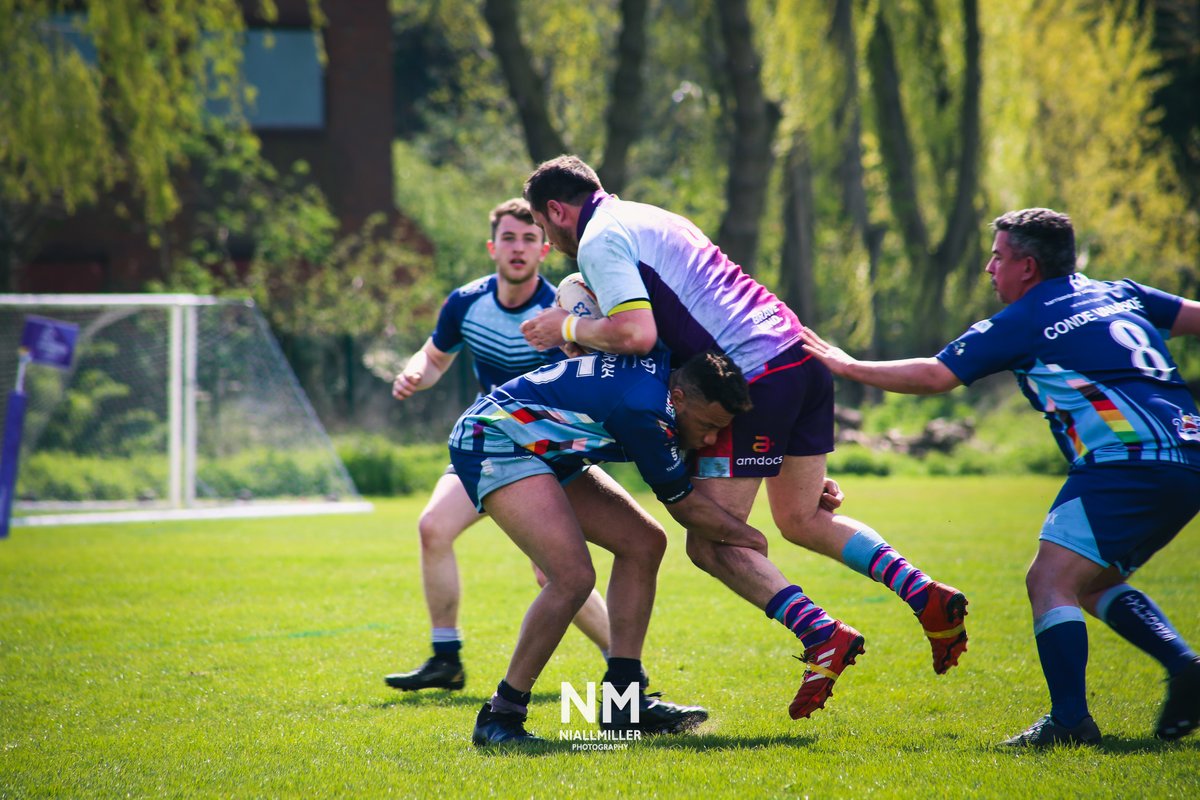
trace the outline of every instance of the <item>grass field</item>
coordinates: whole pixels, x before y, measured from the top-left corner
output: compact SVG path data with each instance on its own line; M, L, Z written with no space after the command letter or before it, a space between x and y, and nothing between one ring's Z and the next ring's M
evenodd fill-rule
M465 691L399 694L383 685L383 673L415 667L427 654L428 625L420 588L415 520L424 498L380 502L370 516L15 530L0 550L0 797L837 797L1200 797L1200 736L1165 745L1151 736L1163 689L1159 666L1091 619L1090 702L1106 740L1099 750L1011 753L992 746L1032 722L1049 706L1032 641L1023 577L1055 479L1054 478L846 479L847 513L872 524L915 564L969 594L971 642L961 666L944 677L932 674L926 641L906 607L880 585L771 536L774 560L822 605L866 634L867 654L844 675L830 704L807 721L792 722L785 711L801 676L796 639L686 561L682 534L673 525L645 660L653 685L670 700L706 705L713 716L696 734L643 741L616 752L573 752L565 741L535 755L480 753L468 741L474 714L502 676L522 613L536 590L527 561L489 521L477 526L459 544L468 681ZM1200 561L1200 523L1195 523L1137 577L1192 643L1200 643L1196 577ZM599 681L604 667L593 645L572 629L536 688L528 727L549 739L560 734L560 682ZM660 506L647 494L643 503L663 519ZM754 518L769 531L764 502ZM609 558L598 552L597 567L606 576Z

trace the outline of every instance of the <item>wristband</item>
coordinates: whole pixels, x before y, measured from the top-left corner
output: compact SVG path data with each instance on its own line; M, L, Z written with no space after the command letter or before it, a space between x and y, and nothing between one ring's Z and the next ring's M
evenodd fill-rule
M563 320L560 333L565 342L572 343L576 342L575 335L575 329L577 324L578 318L569 313Z

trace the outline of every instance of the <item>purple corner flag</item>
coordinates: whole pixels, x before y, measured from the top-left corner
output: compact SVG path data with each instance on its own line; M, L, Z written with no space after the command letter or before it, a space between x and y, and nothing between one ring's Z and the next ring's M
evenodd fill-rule
M78 325L33 315L26 315L20 348L28 353L33 363L55 367L64 370L69 369L78 333Z

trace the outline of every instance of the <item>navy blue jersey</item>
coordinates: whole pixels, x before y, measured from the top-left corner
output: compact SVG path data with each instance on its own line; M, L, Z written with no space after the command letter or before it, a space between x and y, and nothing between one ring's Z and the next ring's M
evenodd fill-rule
M587 464L614 461L632 461L663 503L677 502L689 493L692 487L677 441L674 409L669 399L668 386L669 353L660 347L646 357L597 353L566 360L539 369L508 382L477 401L460 418L448 438L451 449L498 455L533 455L547 462L558 475L567 475Z
M474 359L474 369L482 394L519 375L565 357L558 348L542 353L530 346L519 330L521 323L535 316L543 309L554 305L556 291L553 285L542 276L538 277L538 288L529 301L517 308L506 308L500 305L497 296L498 277L494 274L471 282L455 290L444 301L431 341L440 351L458 354L465 343L470 346Z
M1044 414L1065 457L1073 464L1137 460L1200 463L1200 414L1165 344L1183 299L1130 281L1094 281L1080 274L1043 281L991 319L978 322L936 356L966 385L996 371L1011 370L1033 407Z

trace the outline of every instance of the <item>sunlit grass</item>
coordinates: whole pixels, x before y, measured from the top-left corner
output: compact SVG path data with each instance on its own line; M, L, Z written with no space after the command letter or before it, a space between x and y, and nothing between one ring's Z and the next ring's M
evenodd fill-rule
M1162 693L1160 668L1091 620L1090 702L1106 738L1101 750L1016 754L995 750L993 743L1024 728L1047 709L1046 694L1032 641L1023 577L1044 511L1058 484L1053 478L949 478L846 479L847 513L869 523L920 568L968 592L971 645L961 667L940 678L930 669L928 647L908 609L881 586L772 536L772 556L794 582L867 636L867 654L845 674L826 710L795 723L785 713L801 673L798 641L686 561L682 534L673 526L645 660L653 685L670 700L707 705L713 717L695 735L646 741L617 752L572 752L565 742L536 755L479 753L468 741L474 714L502 676L521 616L536 590L527 561L491 522L480 523L460 540L467 688L459 693L397 694L382 684L383 673L416 667L428 654L428 623L421 594L415 522L424 498L381 501L370 516L16 530L0 548L0 797L226 796L779 797L785 796L1200 797L1200 737L1163 745L1150 735ZM1200 524L1193 524L1137 579L1192 641L1200 641L1194 577L1200 562ZM593 644L571 630L536 688L528 727L551 740L560 734L560 682L600 681L604 666ZM764 502L753 519L769 531ZM652 496L643 503L666 520ZM595 555L602 577L610 559Z

